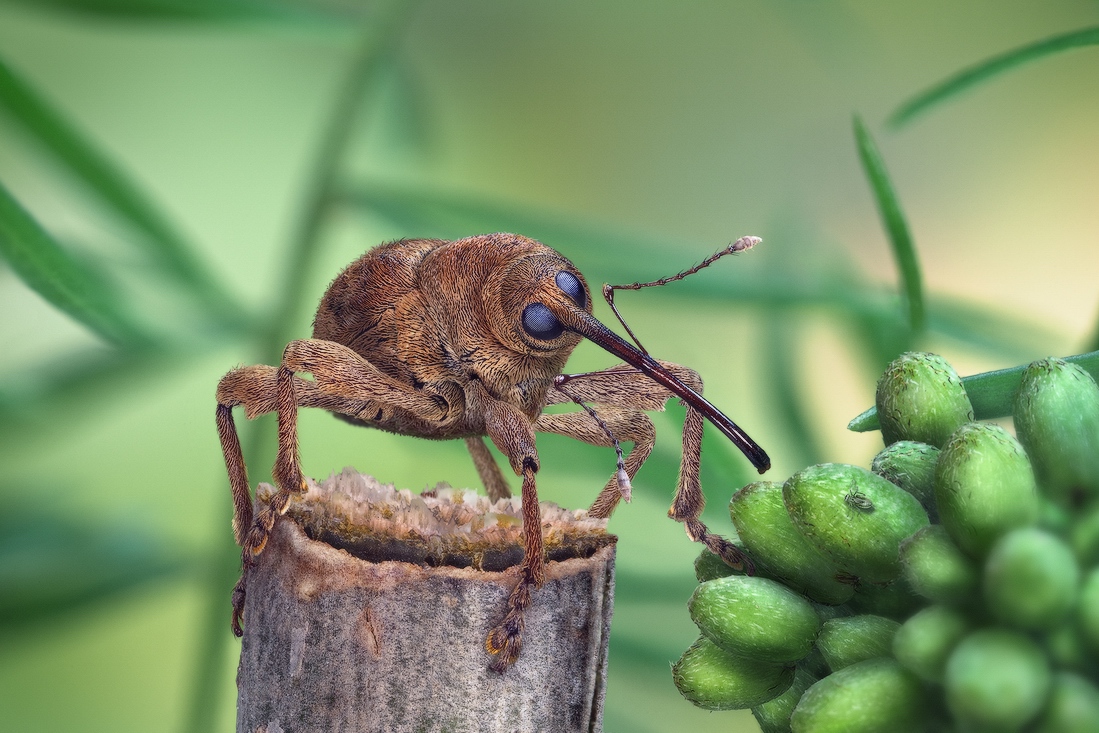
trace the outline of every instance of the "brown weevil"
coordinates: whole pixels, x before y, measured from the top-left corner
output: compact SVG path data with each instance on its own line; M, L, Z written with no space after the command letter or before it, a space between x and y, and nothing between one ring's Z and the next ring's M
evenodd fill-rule
M727 436L761 473L769 469L769 457L747 434L701 395L702 381L693 370L653 359L642 347L629 344L593 317L590 292L584 278L568 259L537 241L513 234L492 234L451 241L425 239L396 241L374 248L347 267L327 289L314 319L313 338L289 342L278 366L248 366L232 370L218 383L216 420L233 495L235 537L243 549L244 572L233 593L233 631L240 636L247 569L262 550L277 517L288 509L291 496L306 489L300 465L296 424L298 407L320 407L351 423L417 437L464 440L491 499L511 496L507 482L483 440L486 435L507 458L514 473L521 478L524 556L501 623L489 631L485 644L499 673L519 658L524 610L544 578L543 542L535 478L540 466L534 433L550 432L618 450L619 467L592 504L590 516L608 518L622 497L629 500L629 483L654 448L654 425L643 410L661 410L672 396L685 403L681 470L669 517L683 523L690 539L703 543L732 566L751 571L751 562L731 542L709 531L699 518L704 504L698 470L705 417ZM275 410L278 421L278 449L273 474L278 491L254 518L249 483L231 409L243 404L248 418ZM590 340L626 362L605 370L581 374L562 374L567 359L582 337ZM697 271L723 255L747 249L760 240L746 236L689 271L651 283L603 287L613 310L613 290L662 285ZM546 405L580 403L582 411L543 415ZM619 439L635 444L625 460L618 445ZM295 374L311 373L312 381Z

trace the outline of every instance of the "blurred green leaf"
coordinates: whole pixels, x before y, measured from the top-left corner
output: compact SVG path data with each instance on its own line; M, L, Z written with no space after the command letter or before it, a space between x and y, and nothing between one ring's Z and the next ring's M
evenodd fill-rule
M569 256L572 251L591 282L612 280L616 282L651 281L667 275L666 254L680 248L681 243L656 240L588 222L568 214L543 211L516 204L493 202L465 195L429 190L423 187L374 181L357 183L338 194L345 204L382 216L417 236L453 239L492 231L513 231L539 239ZM816 263L810 268L778 268L750 271L745 268L725 268L720 277L700 275L661 289L661 296L699 302L710 300L765 309L786 308L822 308L856 319L867 316L884 320L885 327L897 322L897 296L890 290L867 283L846 259L835 257L834 264ZM944 296L937 296L927 324L934 334L964 341L1005 358L1022 358L1056 338L1042 326Z
M333 15L337 9L317 2L300 2L272 0L21 0L26 4L79 14L121 20L225 21L230 20L265 19L294 19L319 15ZM346 17L350 13L345 9L339 16Z
M644 601L673 599L682 598L684 605L698 584L689 566L674 574L639 573L619 567L615 571L615 601ZM703 545L698 545L700 552Z
M359 42L341 84L306 180L300 215L292 233L279 292L283 294L273 309L265 338L264 350L272 356L281 352L286 340L285 332L303 302L308 275L316 256L321 233L335 199L342 161L355 131L365 92L379 70L388 62L399 47L406 27L415 16L420 0L377 0L369 5L369 20L362 24Z
M49 302L113 343L131 346L147 346L151 341L134 322L116 298L116 292L108 281L91 265L72 256L56 243L4 188L0 184L0 253L24 282Z
M795 454L786 456L787 460L799 465L816 464L825 459L815 435L811 420L805 409L805 403L801 396L801 386L794 367L802 362L796 350L797 341L792 324L778 318L772 317L767 319L764 329L765 367L770 377L767 382L772 404L776 409L773 417L780 418L792 439L782 447L786 452Z
M0 627L10 631L52 621L59 615L76 611L90 604L109 600L149 582L173 576L194 568L194 564L169 551L143 528L133 523L94 527L40 511L8 506L0 517L0 589Z
M41 143L110 210L141 233L140 242L159 266L186 287L187 291L204 303L208 312L218 321L234 327L244 324L243 310L226 291L219 287L190 248L141 190L86 140L57 112L7 66L0 60L0 105L22 124L26 131Z
M861 163L873 191L878 209L892 245L907 300L909 325L912 331L918 333L922 331L925 325L924 306L920 270L912 238L897 196L879 151L872 137L859 117L855 116L853 126Z
M385 143L377 146L380 152L396 151L418 162L426 162L439 147L440 139L435 116L432 112L430 96L424 79L416 65L403 58L400 53L392 52L384 57L377 71L376 93L368 103L372 107L378 107L370 122L371 127L379 127Z
M100 416L98 410L73 410L73 404L85 399L114 400L124 390L131 391L141 388L145 383L160 379L188 363L189 352L172 354L157 350L126 350L100 349L69 355L54 362L39 365L22 379L10 378L0 387L0 442L10 442L18 439L57 435L59 425L77 429L87 421Z
M973 406L975 419L980 420L1007 416L1011 415L1014 397L1022 378L1022 374L1027 365L1020 366L963 377L962 381ZM872 407L853 419L848 425L848 429L857 432L866 432L879 429L876 407ZM1099 351L1094 351L1089 353L1075 356L1063 357L1065 361L1077 364L1099 382Z
M1091 45L1099 45L1099 27L1092 27L1056 36L1000 54L959 72L936 85L916 95L904 103L889 117L888 124L894 128L899 128L929 109L956 96L970 88L1012 69L1063 51Z

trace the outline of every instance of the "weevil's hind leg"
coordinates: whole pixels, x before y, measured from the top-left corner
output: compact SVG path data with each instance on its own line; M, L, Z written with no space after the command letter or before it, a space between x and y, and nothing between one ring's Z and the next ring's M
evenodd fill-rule
M231 488L234 510L232 525L235 539L239 546L243 543L244 533L251 524L252 518L252 505L246 467L238 435L232 413L232 406L219 402L216 409L216 423Z
M278 369L276 376L275 404L278 422L278 445L273 474L277 490L265 506L254 518L243 544L245 558L262 553L277 517L285 513L289 506L291 495L305 492L307 486L301 473L297 431L297 414L298 402L294 388L294 371L286 366L284 357L283 364Z
M448 417L449 407L439 396L417 391L390 378L347 347L322 340L293 341L286 347L280 367L254 366L232 370L220 381L217 392L217 423L234 497L234 530L242 550L243 574L233 592L233 631L240 637L248 569L265 545L276 518L288 508L291 495L306 488L299 463L296 421L298 407L315 407L361 419L369 419L382 403L388 409L400 409L420 419L441 420ZM279 490L265 508L253 517L248 480L231 412L236 405L244 405L248 419L272 411L278 411L279 439L274 475ZM294 376L295 372L311 372L316 380L310 381Z
M491 501L495 502L503 498L509 498L512 494L508 484L496 461L480 436L465 438L465 444L470 453L483 485Z
M234 506L233 527L234 535L238 545L243 545L245 531L252 523L252 506L246 468L238 436L232 416L232 407L219 401L216 411L216 420L224 457L230 481ZM232 630L235 636L240 637L243 633L241 622L245 597L245 573L244 572L232 592Z
M641 411L618 408L601 408L596 411L604 421L611 434L620 441L634 443L633 447L625 459L625 471L631 481L651 453L655 442L655 430L651 419ZM536 431L558 434L601 447L613 447L613 441L604 429L586 412L565 413L540 415L534 426ZM589 516L596 518L608 518L623 497L616 474L608 481L590 508Z
M671 518L684 524L686 533L691 540L702 543L713 552L721 557L725 563L750 575L754 573L754 563L732 542L710 531L700 519L705 503L705 499L700 482L700 459L704 420L702 413L687 405L683 430L682 461L676 493L668 513Z

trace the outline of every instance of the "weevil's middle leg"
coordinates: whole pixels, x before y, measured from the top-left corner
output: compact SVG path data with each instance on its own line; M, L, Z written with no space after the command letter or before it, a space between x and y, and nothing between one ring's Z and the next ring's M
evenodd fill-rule
M501 673L517 661L521 650L525 611L530 605L532 591L542 585L545 575L545 562L540 510L535 479L540 464L535 445L535 432L529 417L513 405L496 399L478 382L472 382L467 388L467 408L484 416L485 433L508 459L512 470L523 479L521 497L522 501L524 557L518 571L518 583L509 595L505 616L501 623L489 631L485 643L487 652L495 658L489 666L492 671Z
M625 459L625 471L631 481L651 453L655 442L655 430L651 419L641 411L607 407L598 409L599 414L606 424L609 430L619 441L632 442L634 446ZM558 434L601 447L610 447L614 444L604 429L585 412L542 414L534 424L536 431ZM605 485L589 510L589 516L597 518L608 518L623 497L615 474Z
M491 501L495 502L502 498L507 498L513 495L495 459L480 436L465 438L465 444L470 453L483 485Z

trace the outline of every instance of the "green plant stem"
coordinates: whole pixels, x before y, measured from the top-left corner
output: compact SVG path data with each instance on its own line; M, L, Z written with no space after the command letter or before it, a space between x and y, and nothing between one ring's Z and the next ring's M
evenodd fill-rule
M1027 365L1021 365L1015 367L972 375L961 378L973 407L975 420L982 420L1010 415L1015 394L1021 381L1023 372ZM855 432L866 432L880 428L876 407L871 407L850 421L848 429ZM1086 354L1064 357L1065 361L1077 364L1099 382L1099 351L1094 351Z
M305 287L339 175L339 166L350 140L366 83L378 64L402 37L403 24L411 17L412 3L397 0L379 4L366 26L361 40L337 99L315 161L304 201L302 218L290 243L288 261L272 320L259 336L257 346L263 360L276 362L280 359L282 346L293 326L292 320L305 298ZM228 529L217 534L218 544L212 555L206 609L203 615L199 658L196 667L190 703L183 729L188 733L206 733L214 729L222 690L227 650L226 637L229 615L228 593L239 570L237 548ZM272 431L262 429L262 423L248 426L245 455L256 457L273 438Z

